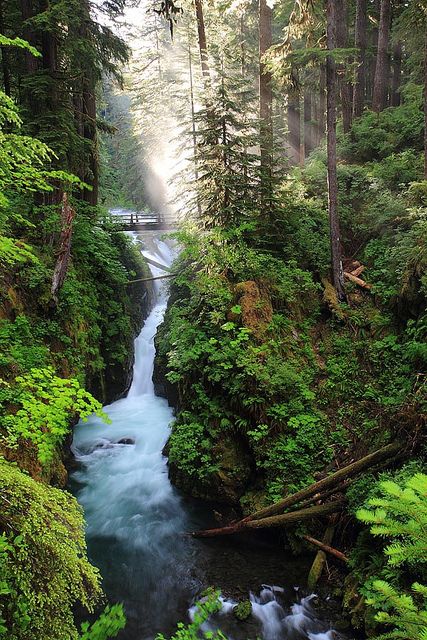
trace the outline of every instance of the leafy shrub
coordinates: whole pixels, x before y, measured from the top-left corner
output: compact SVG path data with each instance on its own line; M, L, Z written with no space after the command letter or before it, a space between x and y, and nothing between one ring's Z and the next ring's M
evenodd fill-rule
M7 432L3 436L6 446L13 448L23 441L28 440L36 446L40 462L45 465L51 461L57 447L62 441L69 429L72 417L85 419L93 413L105 418L101 404L80 386L76 379L63 379L56 376L52 368L45 369L32 369L28 374L15 378L16 388L14 402L20 406L15 413L5 415L2 422Z
M212 615L220 611L222 605L219 597L220 595L219 591L208 590L208 594L197 602L192 621L189 625L184 625L181 621L177 626L177 632L168 640L199 640L201 636L206 640L226 640L226 637L219 631L203 631L202 626ZM155 640L167 640L163 634L158 634Z
M422 141L423 121L422 99L420 90L417 90L405 103L398 107L385 109L380 113L367 112L359 118L354 121L350 133L341 141L340 148L343 157L354 162L369 162L373 160L380 160L396 152L402 151L409 147L420 150Z

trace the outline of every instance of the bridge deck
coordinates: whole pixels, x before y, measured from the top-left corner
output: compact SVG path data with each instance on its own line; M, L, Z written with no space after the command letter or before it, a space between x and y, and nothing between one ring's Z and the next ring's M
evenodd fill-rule
M164 230L174 230L177 226L176 222L171 220L166 219L162 216L151 213L145 213L132 212L128 213L113 214L112 219L119 230L128 231Z

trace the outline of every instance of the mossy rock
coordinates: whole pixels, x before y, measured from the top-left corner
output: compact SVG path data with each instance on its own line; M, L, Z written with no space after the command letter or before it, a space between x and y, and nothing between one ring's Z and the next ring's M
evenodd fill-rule
M237 604L233 609L233 613L236 618L240 621L245 621L251 616L252 612L252 604L248 599Z

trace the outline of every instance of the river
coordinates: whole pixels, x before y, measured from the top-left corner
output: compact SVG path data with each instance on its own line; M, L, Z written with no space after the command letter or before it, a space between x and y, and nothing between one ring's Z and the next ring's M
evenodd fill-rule
M119 637L123 640L141 640L155 637L156 633L172 634L178 620L188 621L194 613L192 606L198 594L208 585L219 587L224 595L222 611L208 624L207 628L220 628L233 640L261 637L265 640L331 640L338 637L330 628L328 621L320 619L314 606L315 596L304 596L297 584L304 584L310 560L295 559L263 539L193 540L187 532L213 523L211 510L205 505L184 497L171 485L168 476L167 461L162 452L169 436L173 413L166 399L155 396L152 378L155 352L154 336L166 310L167 290L156 280L156 302L136 341L133 381L127 396L103 408L112 422L107 425L95 416L75 427L72 449L77 464L69 484L86 513L88 549L91 561L100 568L104 588L110 602L124 602L128 624ZM153 235L141 253L161 263L171 265L173 252L169 245ZM247 622L237 622L232 611L238 597L251 598L253 614ZM154 276L162 273L155 267L151 267Z

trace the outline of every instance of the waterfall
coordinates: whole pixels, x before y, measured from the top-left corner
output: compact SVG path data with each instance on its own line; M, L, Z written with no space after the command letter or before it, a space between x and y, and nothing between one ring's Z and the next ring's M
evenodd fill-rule
M196 516L191 502L185 503L169 482L166 459L162 452L169 436L173 414L166 400L155 396L152 379L155 351L154 336L166 310L167 295L160 281L156 281L156 302L135 342L135 359L132 384L127 397L103 408L112 423L108 425L96 416L78 424L74 432L72 450L79 467L71 474L71 487L85 511L89 555L92 562L99 567L103 578L103 586L111 602L124 602L128 624L118 637L122 640L142 640L154 637L159 632L172 635L177 621L192 618L196 608L187 606L196 600L207 580L218 586L231 569L237 570L236 583L243 579L245 553L251 569L250 580L264 571L271 573L264 553L258 561L253 550L243 544L237 555L231 540L219 548L220 541L198 541L186 536L185 532L206 524L206 515L199 503ZM337 637L328 624L319 620L310 605L310 597L295 600L295 593L288 594L291 603L280 600L284 588L264 586L259 596L251 594L253 633L250 637L260 637L264 640L331 640ZM230 640L248 640L246 623L237 623L233 613L235 601L223 598L221 611L215 619L206 623L205 630L221 628ZM154 238L152 252L142 251L146 256L167 266L171 265L173 254L167 244ZM282 568L289 581L293 580L289 558ZM274 567L285 561L278 550L274 550ZM152 266L153 275L160 275L162 271ZM216 574L212 578L212 568L216 566Z
M167 298L160 281L156 281L157 300L135 343L135 359L132 384L128 396L103 408L112 424L106 424L96 416L78 424L74 432L72 450L80 468L71 475L76 495L85 512L89 552L95 563L101 568L107 592L112 600L125 601L130 628L141 635L130 635L125 637L139 638L164 629L163 621L173 617L176 623L176 599L191 598L191 584L185 584L190 563L189 552L191 545L182 535L188 527L186 514L179 496L169 481L166 458L161 454L169 435L173 414L166 400L155 396L152 378L155 352L154 339L157 328L162 321L166 307ZM156 251L145 255L169 266L173 256L167 244L159 240L154 240ZM161 271L152 266L153 275L159 275ZM185 615L186 605L181 608Z

